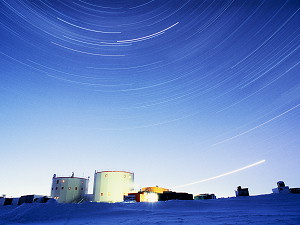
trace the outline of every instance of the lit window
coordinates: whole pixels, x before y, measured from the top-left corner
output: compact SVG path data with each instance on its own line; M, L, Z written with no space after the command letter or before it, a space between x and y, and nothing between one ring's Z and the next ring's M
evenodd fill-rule
M108 174L105 174L105 177L108 177Z
M66 180L62 180L63 184L65 181Z
M108 196L112 195L110 194L112 193L108 192Z
M75 187L75 190L78 190L78 187Z
M58 185L59 181L59 180L57 180L56 182Z
M85 181L80 182L83 184L84 182Z
M101 197L102 196L105 194L101 193Z
M71 187L68 187L68 190L71 190Z

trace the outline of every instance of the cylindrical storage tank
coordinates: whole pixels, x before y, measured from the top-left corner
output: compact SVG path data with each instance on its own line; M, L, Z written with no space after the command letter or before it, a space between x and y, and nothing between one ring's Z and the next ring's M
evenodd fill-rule
M121 202L124 200L124 196L133 191L134 187L134 174L130 172L122 171L104 171L100 172L95 172L94 181L94 201L97 202L110 202L112 203L117 202Z
M56 175L54 175L52 181L51 196L55 199L60 203L78 203L82 201L87 193L88 189L88 185L89 179L71 176L72 177L56 177Z

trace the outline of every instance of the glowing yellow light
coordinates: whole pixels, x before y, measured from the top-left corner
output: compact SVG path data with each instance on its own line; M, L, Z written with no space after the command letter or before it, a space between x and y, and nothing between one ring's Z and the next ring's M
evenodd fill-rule
M158 201L158 197L157 193L144 193L145 197L145 201L148 202L157 202Z

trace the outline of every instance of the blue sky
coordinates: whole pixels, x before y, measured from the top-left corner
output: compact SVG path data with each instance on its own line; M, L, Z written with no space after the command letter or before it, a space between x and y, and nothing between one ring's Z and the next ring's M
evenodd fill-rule
M299 150L300 97L299 34L300 5L298 1L244 1L240 0L204 1L193 0L187 1L95 1L87 0L65 1L2 1L0 9L1 42L0 47L0 86L1 106L0 117L1 155L0 174L1 186L0 193L15 196L32 193L49 194L53 172L59 175L70 175L73 171L79 176L93 176L94 170L128 170L134 172L137 187L157 185L167 188L205 179L246 166L264 159L265 163L238 173L178 190L196 194L209 192L221 196L232 196L236 187L240 185L249 187L250 194L269 193L278 180L284 180L286 184L295 187L300 185L298 177L300 155Z

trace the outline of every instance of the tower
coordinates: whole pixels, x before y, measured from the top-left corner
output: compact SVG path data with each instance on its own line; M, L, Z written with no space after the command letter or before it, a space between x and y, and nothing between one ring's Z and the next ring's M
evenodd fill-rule
M133 191L134 187L134 174L130 172L122 171L103 171L101 172L95 172L94 179L94 201L97 202L121 202L124 200L124 196Z

